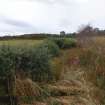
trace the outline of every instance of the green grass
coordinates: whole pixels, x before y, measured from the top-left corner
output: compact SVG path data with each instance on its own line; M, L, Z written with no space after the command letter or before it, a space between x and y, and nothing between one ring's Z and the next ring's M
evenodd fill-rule
M43 40L22 40L24 39L19 40L13 39L15 40L0 40L0 45L4 45L17 46L31 46L39 44L43 42Z

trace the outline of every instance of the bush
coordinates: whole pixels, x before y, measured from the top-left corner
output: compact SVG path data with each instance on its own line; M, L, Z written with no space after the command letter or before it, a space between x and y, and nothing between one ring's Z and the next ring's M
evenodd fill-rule
M64 39L62 38L56 38L52 39L59 47L60 48L64 47L63 46Z
M50 66L50 56L48 52L48 48L44 48L46 47L40 45L39 47L38 45L38 47L33 50L35 51L31 51L33 52L29 55L31 56L30 59L30 65L31 67L30 68L32 71L33 80L40 81L48 80L52 80L52 74L53 76Z
M63 48L67 48L76 47L76 40L72 38L65 38L63 44Z
M53 57L55 57L59 55L60 51L60 50L57 44L50 40L45 40L42 46L48 49L48 53Z
M48 51L48 48L40 45L36 47L26 48L17 47L5 46L1 46L0 49L0 77L7 77L11 75L11 72L14 76L16 71L17 74L18 73L23 73L32 75L33 80L34 80L38 81L51 80L53 76L50 66L50 58L51 58Z
M61 49L75 47L76 45L76 40L73 38L55 38L51 39L53 41L60 47L58 48L62 48Z
M0 46L0 77L4 77L3 78L8 76L11 75L11 72L14 72L14 56L15 58L14 53L12 50L12 46L11 48L8 46Z

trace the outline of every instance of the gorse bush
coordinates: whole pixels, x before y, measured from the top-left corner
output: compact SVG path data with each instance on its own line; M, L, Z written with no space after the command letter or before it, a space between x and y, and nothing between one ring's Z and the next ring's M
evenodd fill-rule
M14 62L15 58L13 49L7 46L0 46L0 77L6 77L10 75L12 71L13 73L14 71Z
M60 51L60 49L56 43L50 40L45 40L43 44L42 42L42 46L48 49L48 53L53 57L55 57L59 55Z
M66 38L64 39L63 48L67 48L76 47L76 40L72 38Z
M51 39L60 47L58 48L63 48L64 39L62 38L55 38Z
M23 73L23 72L27 74L30 74L33 80L38 81L51 80L53 77L52 70L51 72L50 65L50 61L51 59L48 49L49 48L39 45L35 47L34 46L30 48L13 47L11 46L1 46L0 49L0 77L7 77L14 73L15 76L15 73Z
M52 38L51 40L55 42L59 47L59 48L63 49L67 48L76 47L76 40L73 38Z
M30 66L32 67L30 67L32 71L32 74L33 80L38 80L36 81L40 80L38 81L51 80L52 78L52 72L50 66L50 59L51 61L50 57L51 58L48 52L48 48L46 48L42 46L37 46L39 47L35 48L34 52L33 50L32 53L29 55L31 56L30 59Z

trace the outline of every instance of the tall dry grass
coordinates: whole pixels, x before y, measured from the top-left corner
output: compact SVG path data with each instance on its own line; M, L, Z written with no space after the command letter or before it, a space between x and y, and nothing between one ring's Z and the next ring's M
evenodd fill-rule
M28 103L32 103L37 100L35 99L38 97L40 97L42 90L39 86L40 85L38 85L30 79L26 79L20 80L22 79L16 79L15 88L16 86L15 90L15 94L18 99L18 102L21 104Z
M84 43L82 43L82 49L83 49L80 55L79 54L80 68L85 72L85 76L84 76L87 82L91 82L93 84L94 88L91 93L92 95L96 100L97 101L103 105L105 104L104 97L105 99L105 94L104 96L105 92L105 37L92 37L92 39L88 38L88 40L84 40Z
M104 102L105 96L105 37L88 37L81 39L81 42L80 40L77 48L74 48L66 51L64 51L65 55L65 71L63 75L63 79L74 80L76 80L75 79L83 82L82 80L83 78L88 86L89 84L89 88L87 85L87 89L89 90L89 94L98 104L105 105L105 100Z

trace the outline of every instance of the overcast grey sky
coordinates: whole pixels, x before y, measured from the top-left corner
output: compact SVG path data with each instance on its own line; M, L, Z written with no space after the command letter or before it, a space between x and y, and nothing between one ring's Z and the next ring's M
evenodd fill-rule
M63 30L67 32L73 32L78 30L78 27L82 25L83 24L87 24L89 23L96 27L103 29L105 28L105 0L0 0L0 35L5 34L12 34L31 33L59 33L59 31Z

